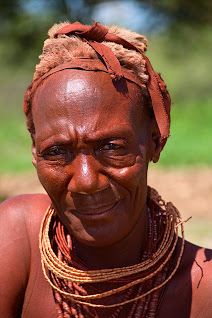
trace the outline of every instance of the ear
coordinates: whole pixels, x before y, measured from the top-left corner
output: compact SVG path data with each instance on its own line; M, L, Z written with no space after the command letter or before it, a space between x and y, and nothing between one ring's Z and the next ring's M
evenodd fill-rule
M160 154L164 147L166 143L166 138L165 140L161 140L161 137L159 129L155 119L154 119L152 124L151 141L151 155L150 159L155 163L157 163L160 157Z
M36 149L35 142L36 141L32 140L32 152L33 158L32 159L32 163L36 169L37 163L37 153Z

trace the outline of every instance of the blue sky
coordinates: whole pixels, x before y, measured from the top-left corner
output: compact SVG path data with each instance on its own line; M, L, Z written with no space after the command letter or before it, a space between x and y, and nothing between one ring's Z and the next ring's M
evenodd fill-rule
M160 25L158 29L159 32L165 24L165 18L161 15L155 15L152 10L150 6L145 5L132 0L128 1L125 1L110 1L102 3L96 6L93 12L92 18L102 23L107 25L116 24L130 29L134 31L138 31L142 30L144 31L148 31L152 25ZM157 31L156 27L155 31Z
M161 14L155 14L151 8L151 7L146 4L141 4L136 1L132 0L116 0L114 1L105 1L95 6L90 18L105 25L117 24L120 26L128 28L134 31L139 31L147 32L151 30L155 33L161 31L165 27L168 22L166 18ZM26 10L37 14L51 8L50 2L43 0L30 0L23 3ZM66 2L70 10L74 13L79 12L82 8L82 7L86 8L86 0L70 0Z

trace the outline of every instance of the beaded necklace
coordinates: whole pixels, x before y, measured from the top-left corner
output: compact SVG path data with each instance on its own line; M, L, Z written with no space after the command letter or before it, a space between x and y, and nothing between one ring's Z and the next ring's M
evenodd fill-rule
M165 203L156 191L148 186L148 200L149 238L140 263L135 265L119 268L110 269L92 270L77 257L73 250L71 236L65 233L64 227L56 216L54 209L51 205L47 210L42 222L39 237L39 244L41 255L42 270L46 279L53 289L55 299L58 318L67 317L83 318L86 317L98 317L94 308L117 308L108 318L114 318L118 317L124 306L131 303L131 308L127 318L140 317L154 318L156 313L162 287L166 285L177 271L181 260L184 248L184 236L183 221L178 210L173 205L171 202ZM175 264L174 268L172 268L173 255L178 241L178 228L179 224L181 228L182 238L179 255ZM123 300L118 303L112 303L110 300L112 295L121 295ZM103 291L95 286L97 285L108 284L108 291ZM88 293L85 289L94 290L92 294ZM119 286L115 288L110 288L111 284ZM53 245L55 249L57 256L53 250ZM48 276L46 268L50 271ZM53 234L50 241L50 233ZM105 299L109 300L103 304Z

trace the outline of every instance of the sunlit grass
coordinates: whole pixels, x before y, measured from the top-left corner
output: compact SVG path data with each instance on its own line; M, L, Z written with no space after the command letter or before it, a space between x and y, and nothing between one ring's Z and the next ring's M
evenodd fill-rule
M0 97L0 143L1 147L0 164L0 174L11 173L16 173L30 170L32 169L31 158L31 145L29 133L27 132L24 115L22 109L22 103L25 90L27 85L30 81L30 73L22 71L18 72L8 69L3 68L1 75L1 79L0 88L1 92Z
M212 100L203 102L197 101L190 105L173 105L172 118L171 135L161 155L160 164L164 166L188 166L196 164L197 165L212 165L212 149L211 145L212 127L211 123L212 115Z
M1 125L0 134L1 153L0 160L0 174L14 172L28 171L32 168L31 165L30 140L29 135L27 131L24 117L14 110L11 114L7 111L4 111L4 115L2 117L1 115L0 124ZM2 110L0 114L2 115Z

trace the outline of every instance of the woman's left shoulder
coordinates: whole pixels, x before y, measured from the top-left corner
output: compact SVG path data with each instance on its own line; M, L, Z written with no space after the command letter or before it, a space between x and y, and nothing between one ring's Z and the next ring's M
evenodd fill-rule
M193 244L187 241L185 241L185 245L183 258L183 262L188 265L192 265L191 269L191 273L192 281L195 281L199 276L200 274L202 279L207 275L208 277L212 277L212 250L207 248L201 247ZM197 286L200 286L200 282L199 285Z
M205 248L197 246L186 241L185 246L185 252L184 257L188 259L188 263L192 264L191 269L191 274L190 272L191 278L192 295L191 308L191 317L195 317L199 318L202 317L207 318L212 317L212 296L211 298L212 292L212 250Z

